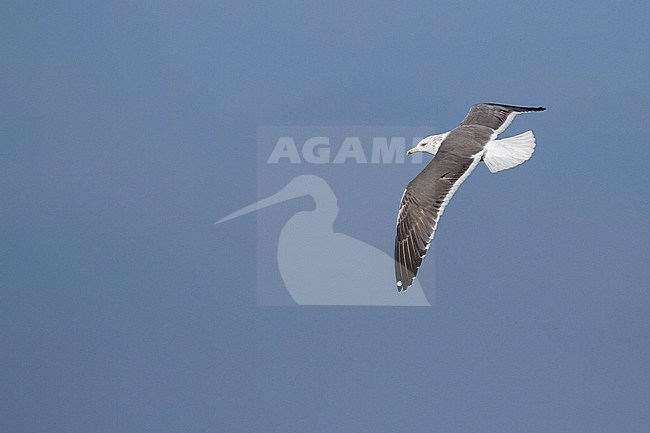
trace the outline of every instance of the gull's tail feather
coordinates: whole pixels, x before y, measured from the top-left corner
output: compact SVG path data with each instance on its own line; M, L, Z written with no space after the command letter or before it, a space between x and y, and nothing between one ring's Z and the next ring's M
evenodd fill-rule
M489 170L493 173L514 167L524 162L530 158L534 151L535 145L535 138L532 131L527 131L519 135L498 140L489 141L485 148L483 159Z

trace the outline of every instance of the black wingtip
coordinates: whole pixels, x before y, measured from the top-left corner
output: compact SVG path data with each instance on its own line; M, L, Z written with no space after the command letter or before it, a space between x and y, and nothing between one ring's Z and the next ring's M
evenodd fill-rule
M535 112L544 111L547 109L543 106L535 107L517 106L504 104L494 103L483 103L486 105L491 105L503 107L514 111L521 112Z

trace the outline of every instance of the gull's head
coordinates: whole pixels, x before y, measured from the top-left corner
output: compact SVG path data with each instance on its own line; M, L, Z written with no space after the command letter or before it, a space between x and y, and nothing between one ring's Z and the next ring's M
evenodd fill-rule
M407 151L408 154L412 154L416 152L425 152L434 155L436 154L441 144L450 132L447 132L442 134L432 135L424 138L415 146Z

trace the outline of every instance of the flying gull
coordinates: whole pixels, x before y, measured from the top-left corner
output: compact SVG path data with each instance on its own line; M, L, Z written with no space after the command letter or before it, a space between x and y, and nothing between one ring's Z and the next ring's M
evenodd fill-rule
M523 107L486 103L473 105L460 125L451 131L426 137L406 153L425 152L435 155L432 160L408 185L403 194L397 219L397 230L395 244L395 271L398 291L406 290L412 285L418 270L434 236L437 224L445 208L460 185L471 173L480 161L484 161L489 170L493 173L517 166L529 159L535 149L535 139L531 130L513 137L496 140L497 136L507 128L517 114L528 112L544 111L545 107Z

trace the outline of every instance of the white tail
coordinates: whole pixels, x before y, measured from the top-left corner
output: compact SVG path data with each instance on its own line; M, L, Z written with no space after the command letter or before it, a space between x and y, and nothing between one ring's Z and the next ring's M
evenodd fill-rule
M498 140L490 141L485 147L485 151L483 159L489 170L493 173L514 167L528 160L534 151L535 145L535 138L532 131L527 131L519 135Z

